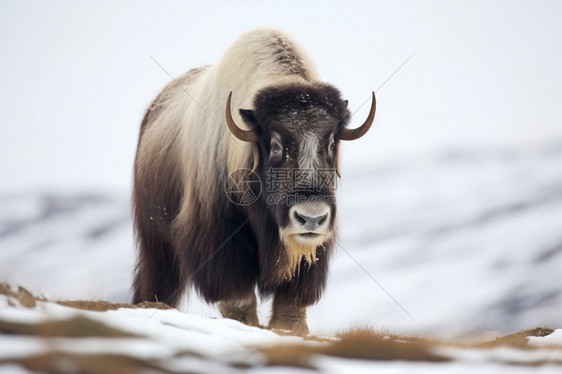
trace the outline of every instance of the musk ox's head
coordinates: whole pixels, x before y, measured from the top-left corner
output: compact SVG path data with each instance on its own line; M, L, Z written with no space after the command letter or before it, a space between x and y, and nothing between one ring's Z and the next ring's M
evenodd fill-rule
M263 89L254 97L254 110L240 109L240 115L250 130L241 130L232 119L229 96L226 107L226 118L230 131L240 140L252 143L254 158L253 170L260 178L264 187L260 196L278 227L280 239L285 246L290 258L289 271L293 271L303 257L310 263L316 261L316 248L333 239L336 210L334 191L336 180L339 174L338 157L339 140L355 140L366 133L372 123L375 112L375 101L374 94L369 117L362 126L353 130L345 128L351 116L346 101L342 100L339 91L331 85L311 83L274 86Z

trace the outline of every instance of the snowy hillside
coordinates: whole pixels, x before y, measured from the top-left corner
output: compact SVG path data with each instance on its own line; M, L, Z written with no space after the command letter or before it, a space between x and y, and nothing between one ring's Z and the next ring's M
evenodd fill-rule
M562 326L562 279L557 275L562 265L562 142L550 142L533 148L477 150L460 149L408 159L377 160L363 169L345 169L339 189L340 221L340 239L325 296L308 312L311 332L317 334L332 334L339 330L365 325L388 328L398 332L420 332L445 336L492 331L503 333L545 325L554 327ZM128 197L97 192L75 193L43 193L3 195L0 222L0 273L3 279L55 298L99 298L116 302L129 302L129 290L134 258ZM189 304L182 309L206 317L218 317L216 310L191 295ZM383 287L415 320L411 318L384 292ZM260 309L264 322L269 312L267 304Z
M119 373L134 372L167 373L224 373L307 372L311 369L325 373L375 372L396 373L479 373L484 372L520 373L534 371L539 364L541 373L558 373L562 364L562 330L540 329L525 331L486 342L469 344L412 339L391 334L362 331L344 334L337 338L310 338L306 340L292 336L282 336L270 331L248 326L229 319L208 319L168 309L153 309L157 304L136 308L99 302L52 302L36 298L27 291L0 284L0 338L0 373L20 373L37 370L50 373Z

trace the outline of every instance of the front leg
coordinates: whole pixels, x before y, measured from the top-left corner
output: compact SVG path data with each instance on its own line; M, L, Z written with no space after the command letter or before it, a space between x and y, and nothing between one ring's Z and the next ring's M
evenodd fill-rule
M288 330L297 335L307 335L309 332L308 326L306 320L306 307L297 305L296 303L287 301L287 299L275 296L272 311L272 316L269 325L269 329L280 330Z
M223 317L236 320L248 325L253 326L261 327L257 315L257 300L253 290L246 297L229 299L230 300L219 301L219 309Z

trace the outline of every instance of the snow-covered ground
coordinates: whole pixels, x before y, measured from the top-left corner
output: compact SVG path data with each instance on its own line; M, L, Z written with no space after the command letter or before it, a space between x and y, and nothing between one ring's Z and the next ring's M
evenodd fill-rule
M47 301L31 301L27 292L14 288L0 292L0 328L11 333L0 337L0 373L18 373L38 367L46 372L92 372L115 373L124 372L183 373L187 372L220 373L308 372L312 368L325 373L370 373L374 372L395 373L480 373L484 372L521 373L529 372L558 373L562 364L562 330L555 330L544 336L523 336L521 346L498 346L488 347L468 346L439 342L422 346L398 337L387 335L380 338L396 349L384 353L370 352L374 356L396 355L404 359L383 358L364 360L345 358L337 351L327 349L335 340L306 340L292 336L281 336L271 331L248 326L229 319L210 319L173 310L120 308L115 310L97 311L80 310ZM299 347L297 353L283 357L282 352L292 346ZM423 351L425 356L415 356L415 347ZM316 350L307 354L307 350Z
M504 333L539 326L562 327L562 167L562 106L558 105L562 92L562 26L559 21L561 2L413 1L400 3L361 1L346 4L288 1L281 5L249 1L228 4L211 2L187 5L183 2L56 2L3 1L0 5L0 42L3 52L0 73L0 220L0 280L21 285L50 298L91 298L127 302L134 260L129 198L129 186L138 126L146 106L168 80L190 68L214 62L238 34L263 24L284 29L303 45L317 65L322 78L340 88L355 110L378 88L375 126L364 138L342 147L342 177L338 194L340 236L325 297L309 311L309 325L313 334L332 335L339 330L366 325L401 333L447 336ZM182 309L190 323L219 315L193 295ZM389 372L412 372L412 367L380 363ZM355 124L366 116L367 104L357 111ZM325 364L338 369L342 362L326 357ZM260 308L260 319L267 320L267 303ZM258 341L269 332L251 333ZM146 53L154 57L168 72L164 72ZM413 57L396 73L396 69L413 53Z

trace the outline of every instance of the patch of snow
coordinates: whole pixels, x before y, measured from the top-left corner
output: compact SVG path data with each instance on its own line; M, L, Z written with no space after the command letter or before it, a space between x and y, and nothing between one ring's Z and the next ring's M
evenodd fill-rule
M530 344L538 346L550 346L548 345L562 347L562 329L557 329L549 335L542 337L527 337Z
M321 356L315 359L315 364L319 366L324 373L337 374L341 373L368 374L374 373L389 374L447 374L451 373L460 374L495 374L499 373L514 374L526 374L530 373L553 374L559 373L560 367L555 365L547 365L536 367L520 367L491 362L456 362L434 363L420 362L388 361L375 361L353 360Z
M29 374L29 371L25 370L25 369L18 365L10 364L4 364L0 363L0 373L11 374ZM41 374L38 372L36 372L36 374Z
M530 365L541 364L545 362L562 364L562 359L560 346L555 349L542 349L530 350L507 347L499 347L484 349L472 349L449 347L443 347L434 349L435 353L460 361L473 362L500 362L510 364L519 364Z
M49 349L46 343L34 337L11 336L2 334L0 337L0 361L9 358L16 358L25 357L42 353Z

